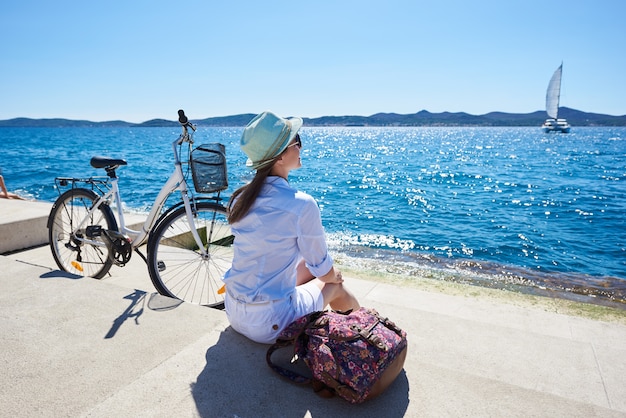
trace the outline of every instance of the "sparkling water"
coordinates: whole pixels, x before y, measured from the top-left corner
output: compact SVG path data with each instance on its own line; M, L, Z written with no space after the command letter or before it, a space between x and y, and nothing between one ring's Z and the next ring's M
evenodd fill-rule
M570 134L543 134L539 128L391 128L353 127L305 128L301 129L303 168L292 172L289 183L313 196L319 203L331 250L338 261L354 267L458 281L583 300L626 307L626 128L573 128ZM88 165L91 155L102 155L127 159L129 165L119 169L120 185L127 210L146 212L172 169L172 141L179 135L179 128L0 128L0 140L5 151L0 163L8 188L24 196L51 202L59 195L53 184L56 176L86 177L104 175ZM195 135L196 144L219 142L226 144L230 187L223 196L227 197L251 176L245 165L246 158L237 145L243 128L200 128Z

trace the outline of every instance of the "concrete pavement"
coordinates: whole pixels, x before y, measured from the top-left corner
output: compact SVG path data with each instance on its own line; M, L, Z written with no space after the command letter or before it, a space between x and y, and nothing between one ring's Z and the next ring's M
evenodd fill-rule
M156 294L143 261L135 256L126 268L113 267L110 276L101 280L74 277L57 269L49 250L46 246L0 256L0 349L3 371L0 375L0 414L9 417L161 417L351 417L626 417L626 326L623 321L608 322L551 312L542 307L472 296L472 289L456 295L351 277L345 279L364 306L375 308L409 333L409 351L403 373L382 396L360 405L351 405L339 398L322 399L309 388L293 385L274 374L265 363L266 345L254 344L230 329L223 311L185 304ZM0 226L12 223L16 213L30 212L31 221L0 231L0 242L18 241L23 225L36 224L37 218L46 217L49 203L0 200Z

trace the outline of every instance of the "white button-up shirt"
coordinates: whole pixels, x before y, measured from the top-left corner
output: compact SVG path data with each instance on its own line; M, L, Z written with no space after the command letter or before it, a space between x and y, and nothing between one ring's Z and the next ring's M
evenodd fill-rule
M231 297L245 303L257 303L285 299L295 291L296 283L296 268L300 260L304 259L308 268L315 277L323 276L330 271L333 261L328 252L324 230L322 226L319 208L315 200L309 195L292 188L286 180L280 177L270 176L266 181L259 195L248 213L240 220L231 225L234 238L234 256L232 266L224 278L227 291Z

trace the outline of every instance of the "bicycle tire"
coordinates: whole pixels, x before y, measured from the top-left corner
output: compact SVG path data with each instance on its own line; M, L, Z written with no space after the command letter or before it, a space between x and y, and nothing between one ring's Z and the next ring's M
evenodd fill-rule
M168 214L159 222L149 238L147 253L149 274L155 288L160 294L182 300L190 303L222 309L224 305L224 286L222 278L232 263L233 253L232 244L234 239L228 222L226 209L222 206L211 202L197 202L191 205L194 215L194 223L202 239L208 255L203 257L193 238L184 205Z
M99 196L89 189L75 188L67 191L60 195L53 205L48 219L49 243L53 257L58 267L63 271L81 276L91 277L99 279L105 276L110 269L113 262L109 253L109 247L105 245L102 237L93 237L88 239L102 243L102 245L95 245L87 243L79 239L85 237L87 227L99 226L104 229L117 230L117 223L108 205L103 204L93 213L84 229L75 230L76 226L87 216L87 212L93 205Z

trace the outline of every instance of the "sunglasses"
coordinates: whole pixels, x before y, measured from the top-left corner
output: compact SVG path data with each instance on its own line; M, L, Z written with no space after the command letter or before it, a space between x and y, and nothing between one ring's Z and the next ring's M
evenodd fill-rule
M301 149L302 148L302 144L301 139L299 135L300 134L296 134L295 138L294 139L295 142L289 145L288 146L287 148L294 146L296 146Z

